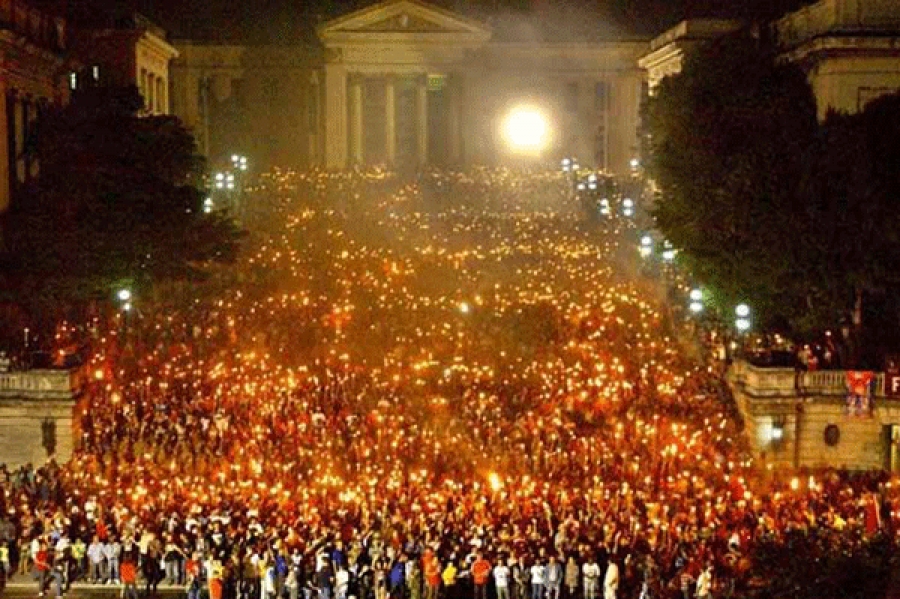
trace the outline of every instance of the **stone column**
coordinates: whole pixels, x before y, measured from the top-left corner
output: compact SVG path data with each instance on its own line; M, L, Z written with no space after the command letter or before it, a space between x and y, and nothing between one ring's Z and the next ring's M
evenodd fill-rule
M347 75L345 66L338 63L330 63L325 65L325 101L324 106L326 111L325 144L325 163L327 168L334 169L342 169L347 167L347 150L348 146L347 133Z
M416 114L418 160L419 166L424 166L428 161L428 122L427 89L424 75L417 80Z
M355 164L362 164L364 161L364 142L363 95L363 91L364 79L360 77L355 77L350 86L350 129L351 151L351 161Z
M5 78L0 78L0 125L5 133L0 140L0 214L6 211L9 206L10 200L10 173L9 140L11 132L8 129L7 97L8 92L7 83Z
M395 80L393 76L389 75L386 79L385 115L386 137L386 153L387 165L392 166L396 163L396 95Z
M24 150L25 134L25 122L26 116L25 99L21 97L16 97L14 105L14 131L15 141L14 145L15 155L15 179L17 183L25 181L26 174L25 167L25 162L22 156Z
M448 78L447 91L449 101L448 146L449 151L448 155L449 161L452 165L459 165L462 161L462 97L463 93L462 84L462 79L460 75L453 75Z

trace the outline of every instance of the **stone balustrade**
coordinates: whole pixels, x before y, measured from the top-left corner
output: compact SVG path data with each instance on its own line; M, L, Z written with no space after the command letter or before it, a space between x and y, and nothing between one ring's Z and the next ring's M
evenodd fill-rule
M762 467L794 468L805 467L815 468L832 467L854 470L885 469L900 472L900 400L884 395L884 374L877 373L874 388L874 406L870 413L859 414L847 409L847 372L836 370L806 372L799 375L791 368L774 368L758 367L739 360L731 365L727 378L745 425L745 431L757 464Z
M728 372L732 383L740 384L747 395L754 398L763 398L794 397L799 383L805 395L819 397L840 397L847 395L847 372L842 370L824 370L802 373L799 380L796 371L791 368L776 368L756 367L745 361L736 361ZM877 373L875 384L875 397L884 397L884 373Z
M0 399L35 400L71 399L80 393L83 382L81 373L76 370L44 369L35 369L27 371L20 371L0 373Z

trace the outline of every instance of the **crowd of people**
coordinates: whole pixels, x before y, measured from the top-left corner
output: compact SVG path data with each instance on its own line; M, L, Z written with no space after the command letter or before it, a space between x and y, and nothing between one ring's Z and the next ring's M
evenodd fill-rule
M62 595L74 580L122 585L126 594L155 593L159 583L183 586L190 599L207 594L214 599L422 599L589 599L733 596L765 581L754 580L754 546L813 532L840 549L892 531L897 494L885 474L852 478L834 472L783 480L755 468L718 365L699 361L683 350L656 284L637 275L633 222L619 215L587 219L567 182L558 174L485 169L455 173L432 172L411 183L379 171L344 173L274 171L251 190L248 244L239 263L215 275L202 290L173 288L120 315L111 322L63 323L58 343L87 336L91 352L85 369L91 381L77 410L77 448L71 461L0 472L4 572L37 577L40 591Z

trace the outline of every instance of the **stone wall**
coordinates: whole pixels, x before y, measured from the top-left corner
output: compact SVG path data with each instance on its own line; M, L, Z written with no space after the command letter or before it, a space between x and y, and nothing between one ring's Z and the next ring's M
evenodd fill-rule
M49 431L55 439L54 457L60 464L70 460L74 447L74 430L73 426L75 403L82 390L83 380L79 371L51 370L34 370L26 372L0 373L0 461L13 469L27 463L38 465L45 463L49 456L45 445Z
M800 383L801 393L797 391L794 370L781 368L756 368L744 362L737 362L730 369L728 379L746 426L746 432L759 466L788 467L833 467L855 470L898 469L897 445L888 438L885 427L900 425L900 400L884 397L883 378L880 374L876 380L875 406L871 415L861 416L850 414L846 407L846 373L842 371L825 371L805 374ZM836 427L839 436L833 444L826 442L825 431L830 426Z

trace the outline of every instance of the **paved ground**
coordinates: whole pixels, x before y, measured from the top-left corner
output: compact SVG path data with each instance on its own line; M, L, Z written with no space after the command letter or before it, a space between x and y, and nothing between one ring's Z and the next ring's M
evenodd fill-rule
M66 599L118 599L121 595L121 586L113 585L91 585L78 583L65 595ZM37 599L37 583L27 578L16 577L0 595L5 599ZM181 587L167 587L161 586L158 593L159 599L174 599L185 596L185 590ZM53 599L53 588L46 595L46 599Z

